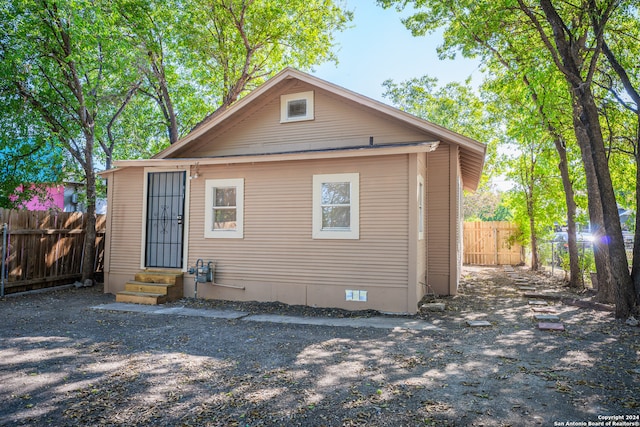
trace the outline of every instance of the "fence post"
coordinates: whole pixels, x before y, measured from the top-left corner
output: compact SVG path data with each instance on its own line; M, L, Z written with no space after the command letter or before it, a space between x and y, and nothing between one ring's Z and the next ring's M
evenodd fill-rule
M498 227L496 226L493 227L494 239L495 259L495 265L499 265L499 261L498 244Z
M552 276L554 276L555 272L555 244L553 241L551 242L552 250L551 260L552 270Z
M5 288L6 255L7 247L7 230L8 226L5 222L2 225L3 232L2 230L2 254L0 271L0 298L4 298Z

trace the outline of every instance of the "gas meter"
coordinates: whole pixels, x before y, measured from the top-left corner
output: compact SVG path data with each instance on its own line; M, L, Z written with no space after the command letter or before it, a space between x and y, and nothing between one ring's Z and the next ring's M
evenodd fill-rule
M197 298L197 283L213 283L215 267L215 263L213 261L209 261L205 264L204 259L198 259L196 262L195 267L190 267L188 272L191 274L194 274L194 280L195 284L194 291L194 298Z

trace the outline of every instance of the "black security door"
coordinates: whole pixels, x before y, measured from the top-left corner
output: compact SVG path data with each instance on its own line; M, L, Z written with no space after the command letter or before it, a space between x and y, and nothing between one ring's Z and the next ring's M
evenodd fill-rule
M182 268L183 248L183 233L185 184L186 172L157 172L148 174L145 262L145 267Z

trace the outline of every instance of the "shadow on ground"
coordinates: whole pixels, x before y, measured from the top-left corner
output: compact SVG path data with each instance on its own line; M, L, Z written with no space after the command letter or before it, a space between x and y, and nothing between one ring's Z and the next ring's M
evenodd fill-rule
M0 425L47 425L274 426L366 426L469 425L502 426L552 425L557 421L597 421L599 415L638 414L640 405L638 330L615 321L610 313L552 303L566 328L565 332L538 331L528 301L502 269L466 269L459 297L443 299L447 310L418 315L441 327L442 331L391 330L263 323L179 316L101 311L88 308L114 300L97 289L79 289L0 300L0 317L5 320L0 333ZM522 271L543 290L561 292L557 283ZM491 326L471 329L465 322L471 319L489 320Z

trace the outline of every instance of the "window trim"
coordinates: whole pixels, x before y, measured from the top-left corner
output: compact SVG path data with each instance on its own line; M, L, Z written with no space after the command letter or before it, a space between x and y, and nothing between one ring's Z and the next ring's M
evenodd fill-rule
M313 190L312 239L346 239L359 240L359 173L343 173L341 174L323 174L313 175ZM322 225L322 205L321 201L322 197L322 184L332 182L336 183L348 182L350 185L350 225L349 229L339 230L323 230Z
M304 92L282 95L280 96L281 104L281 114L280 123L285 123L314 120L314 91L308 91ZM289 117L288 111L289 113L288 104L292 101L297 101L301 100L306 100L306 116Z
M205 180L205 210L204 233L204 238L243 238L244 212L244 178L238 178L236 179L209 179ZM236 230L213 229L214 209L214 189L220 187L236 187Z

